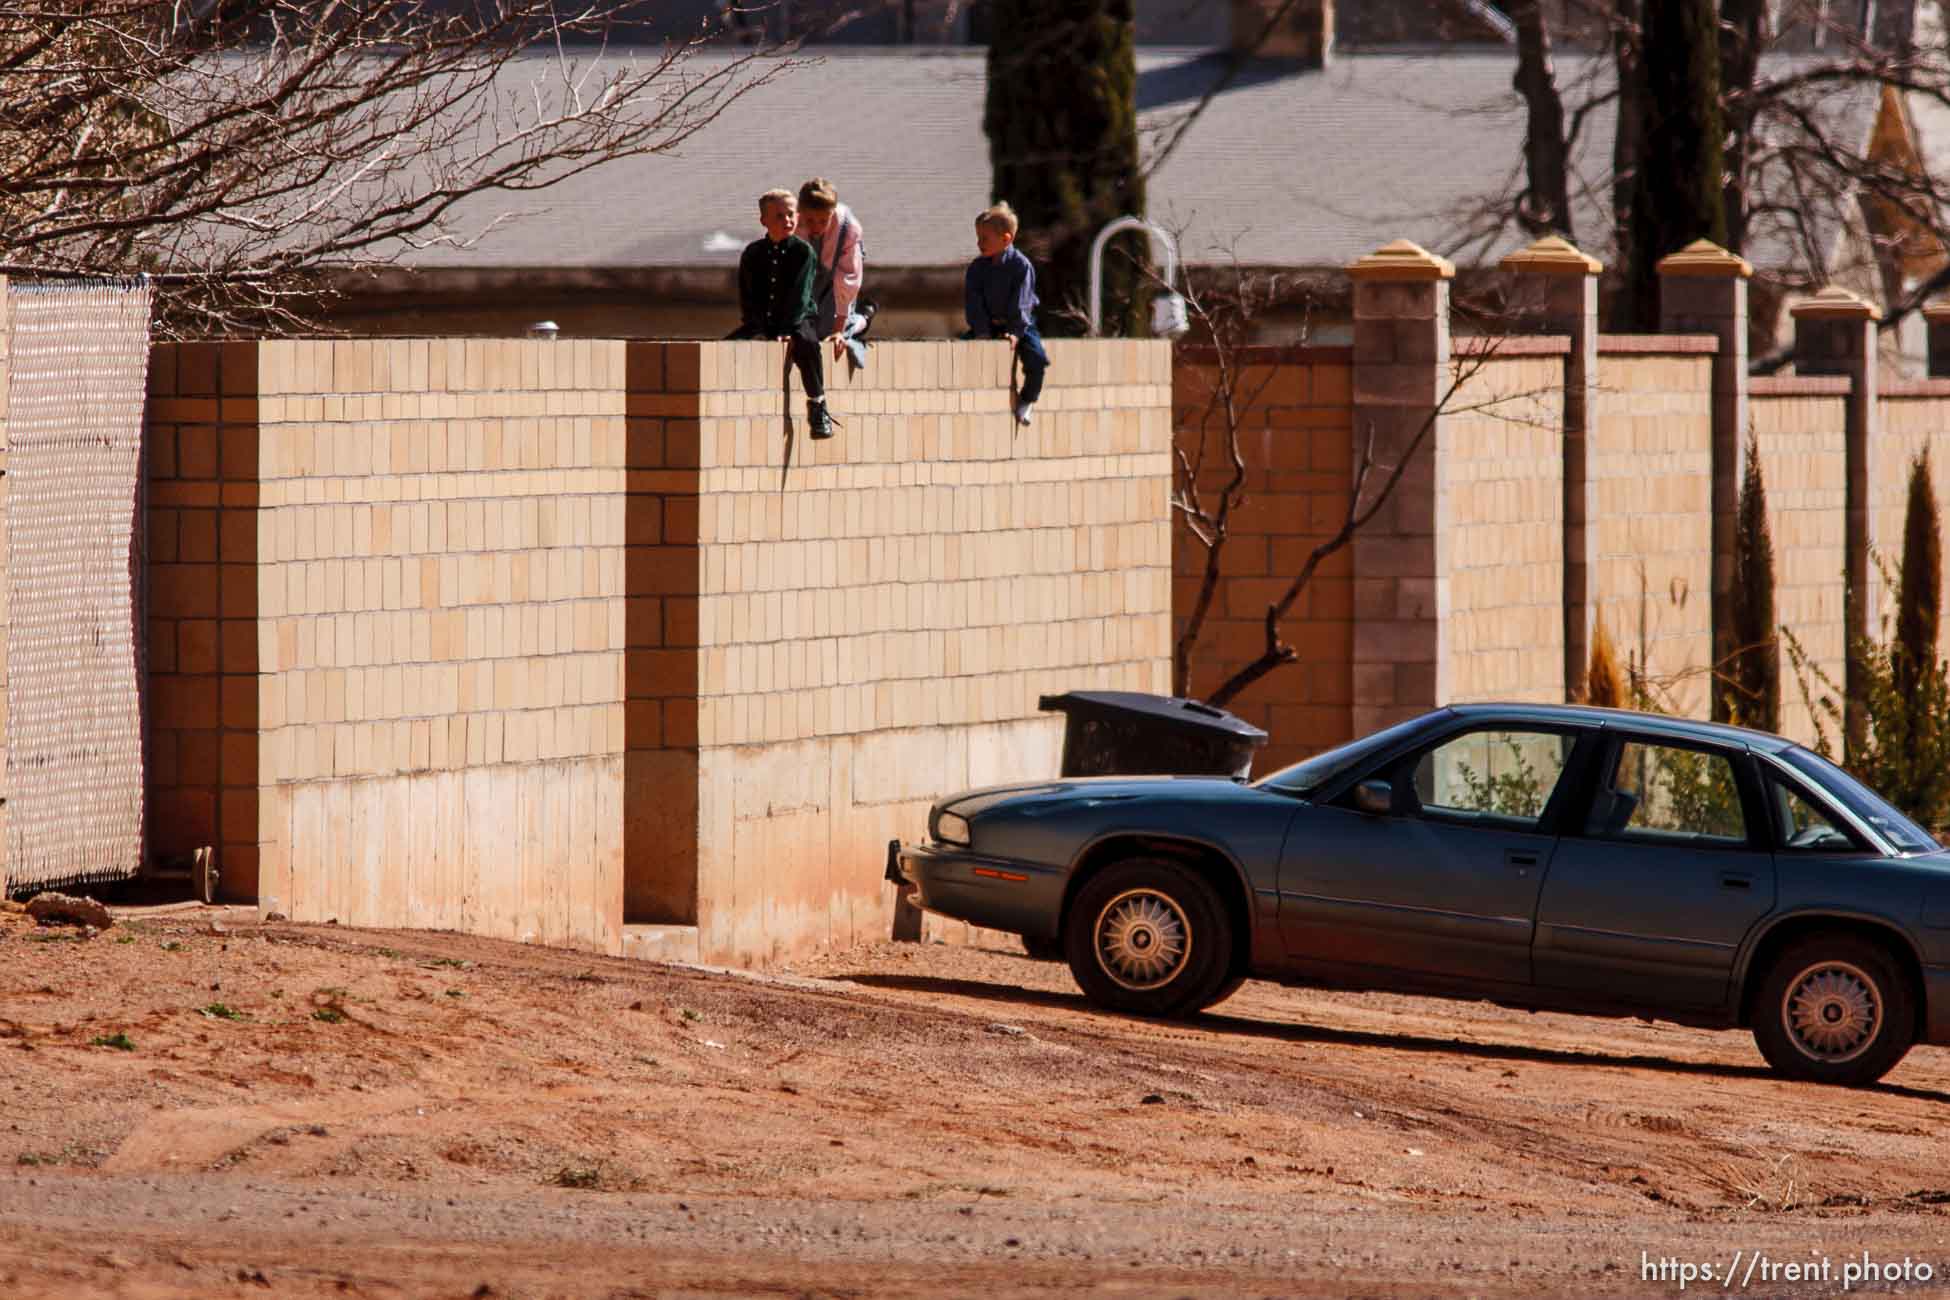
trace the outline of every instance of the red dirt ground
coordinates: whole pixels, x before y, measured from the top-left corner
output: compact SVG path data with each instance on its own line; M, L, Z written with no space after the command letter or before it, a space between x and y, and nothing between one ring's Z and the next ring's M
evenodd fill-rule
M0 1297L1055 1295L1532 1296L1681 1294L1663 1256L1716 1269L1685 1294L1840 1295L1845 1264L1909 1265L1909 1284L1852 1284L1849 1295L1927 1294L1950 1277L1950 1053L1920 1048L1877 1090L1843 1091L1777 1081L1744 1034L1508 1011L1481 1004L1291 990L1255 983L1196 1023L1154 1024L1089 1010L1063 967L983 948L879 944L756 976L620 960L456 936L257 923L249 911L210 909L143 915L86 940L0 912ZM1736 1255L1760 1270L1723 1289L1717 1278ZM1816 1270L1827 1260L1828 1281L1788 1282L1787 1264Z

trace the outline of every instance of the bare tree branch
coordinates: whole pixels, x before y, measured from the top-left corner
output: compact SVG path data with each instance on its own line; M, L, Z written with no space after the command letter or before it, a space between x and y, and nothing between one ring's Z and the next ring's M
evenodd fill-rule
M465 246L504 220L491 196L540 190L620 158L671 153L714 124L733 101L793 68L792 46L753 47L699 57L707 33L691 32L622 54L606 50L601 37L630 7L624 0L491 0L456 10L418 0L232 0L191 6L178 0L31 0L0 5L0 264L41 273L159 273L166 317L181 332L220 332L243 321L292 323L322 271L373 269L430 246Z

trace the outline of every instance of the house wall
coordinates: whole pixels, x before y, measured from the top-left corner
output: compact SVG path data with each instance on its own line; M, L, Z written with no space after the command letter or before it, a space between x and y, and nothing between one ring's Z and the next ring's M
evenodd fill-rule
M1563 701L1563 660L1563 340L1514 338L1483 346L1458 340L1454 388L1437 442L1436 597L1442 626L1436 700L1443 703L1479 700Z
M1808 679L1817 699L1827 692L1840 699L1847 637L1844 624L1845 428L1848 380L1824 377L1791 377L1751 381L1749 408L1767 492L1775 560L1777 619L1797 639L1813 667L1835 684L1831 692L1813 672ZM1815 719L1795 682L1796 674L1784 646L1782 665L1781 732L1804 742L1815 738ZM1826 724L1831 742L1840 743L1834 725Z
M1710 704L1703 672L1711 657L1711 543L1710 528L1712 384L1712 340L1608 335L1600 340L1600 379L1589 461L1594 503L1594 604L1623 670L1638 664L1660 705L1691 716L1706 717Z
M1313 549L1332 535L1346 514L1352 469L1351 349L1254 347L1241 350L1234 408L1244 466L1243 500L1230 518L1220 563L1224 574L1191 656L1190 695L1205 699L1238 670L1258 658L1265 646L1265 615L1304 567ZM1351 551L1344 549L1325 560L1293 607L1285 635L1301 657L1229 706L1238 716L1268 732L1270 740L1255 758L1255 772L1267 772L1345 739L1351 732L1351 632L1356 615ZM1172 373L1175 445L1198 470L1197 486L1213 510L1232 475L1217 356L1209 350L1179 348ZM1208 552L1182 523L1173 522L1174 640L1182 636L1200 589ZM1372 594L1377 603L1403 598L1392 586Z

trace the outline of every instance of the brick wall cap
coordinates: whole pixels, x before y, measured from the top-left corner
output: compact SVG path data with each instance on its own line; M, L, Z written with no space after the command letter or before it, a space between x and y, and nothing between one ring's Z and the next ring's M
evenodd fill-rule
M1754 269L1751 263L1708 240L1701 239L1660 260L1657 265L1657 272L1663 276L1709 278L1716 277L1750 279Z
M1828 285L1811 298L1803 300L1792 307L1790 313L1794 319L1874 321L1882 318L1882 312L1877 305L1839 285Z
M1922 313L1927 320L1933 323L1950 323L1950 298L1939 298L1926 303L1921 309Z
M1541 238L1524 248L1508 255L1499 262L1500 269L1513 272L1561 276L1596 275L1603 271L1602 263L1582 251L1562 237L1553 235Z
M1455 273L1454 263L1433 253L1409 240L1401 239L1387 244L1348 266L1349 278L1359 281L1430 281L1452 279Z

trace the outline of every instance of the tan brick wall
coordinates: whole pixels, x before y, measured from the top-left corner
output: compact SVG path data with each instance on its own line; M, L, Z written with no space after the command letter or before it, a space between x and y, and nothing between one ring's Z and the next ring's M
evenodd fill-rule
M1775 556L1777 617L1839 689L1844 673L1844 614L1845 396L1845 379L1755 380L1749 402L1769 503ZM1782 670L1782 734L1806 742L1813 738L1813 722L1784 651ZM1831 725L1831 743L1840 744Z
M698 923L704 957L758 965L813 946L883 936L892 892L880 879L888 839L920 835L928 803L962 785L1055 774L1062 724L1036 707L1042 694L1089 688L1168 689L1170 357L1165 343L1052 343L1049 383L1031 429L1017 429L1008 413L1008 348L995 343L905 343L880 347L861 376L828 379L839 435L824 444L808 441L795 386L792 467L783 471L779 347L770 343L701 345L697 435L700 476Z
M258 684L258 344L157 344L151 352L146 420L146 659L149 688L146 786L149 847L152 858L173 859L205 845L216 847L225 898L254 898L259 873L260 703Z
M1458 383L1449 400L1437 454L1435 597L1442 622L1435 698L1443 703L1476 700L1563 701L1563 359L1552 355L1481 358L1465 352L1455 362Z
M9 481L7 474L9 455L8 417L11 369L10 361L11 329L7 276L0 276L0 846L8 843L8 757L9 707L8 630L11 620L8 572L9 536L8 529Z
M622 925L625 345L605 342L299 341L159 348L151 412L151 628L155 729L157 808L158 841L219 843L227 894L257 897L297 919L431 926L615 949Z
M1950 509L1950 383L1914 384L1884 395L1878 405L1878 435L1871 443L1868 475L1871 494L1869 536L1873 555L1880 556L1894 576L1900 571L1911 463L1926 446L1930 449L1933 483L1940 517ZM1870 593L1870 635L1881 639L1885 614L1893 626L1896 593L1884 583L1880 567L1872 560L1869 569Z
M1601 355L1599 392L1589 460L1595 533L1593 599L1624 669L1637 664L1663 707L1705 718L1711 705L1704 677L1711 659L1711 487L1712 355Z
M1190 694L1205 699L1232 674L1258 657L1265 645L1264 615L1305 565L1310 552L1337 529L1347 508L1352 466L1351 352L1344 348L1251 348L1241 350L1236 406L1246 499L1233 514L1222 556L1222 579L1191 661ZM1229 706L1237 715L1269 732L1269 741L1255 761L1255 772L1265 773L1348 739L1351 733L1352 551L1343 549L1319 568L1283 628L1283 639L1300 650L1301 660L1262 679ZM1198 487L1214 508L1231 472L1215 357L1181 347L1173 373L1174 440L1186 461L1199 465ZM1202 582L1209 552L1180 521L1173 520L1174 641L1182 633Z

